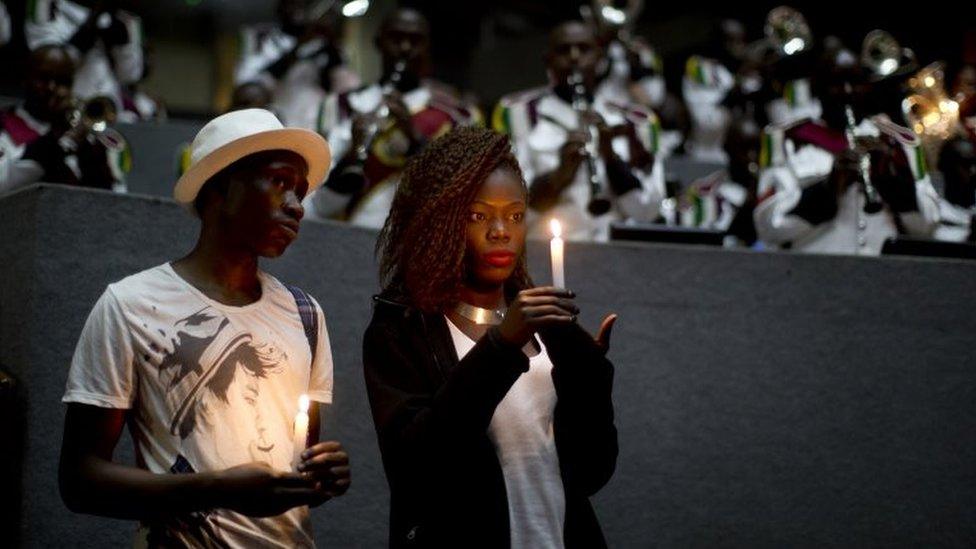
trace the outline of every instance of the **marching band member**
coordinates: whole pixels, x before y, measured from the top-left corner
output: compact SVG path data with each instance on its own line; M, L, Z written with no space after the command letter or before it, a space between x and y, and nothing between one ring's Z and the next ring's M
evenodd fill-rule
M118 0L96 0L90 8L69 0L37 0L28 3L25 26L25 35L28 47L32 50L48 45L59 45L67 48L81 60L74 79L73 94L83 100L99 97L107 97L114 103L117 111L122 111L123 87L137 82L141 79L144 67L141 19L136 14L117 8Z
M893 122L887 114L870 115L869 104L876 104L879 92L887 83L868 72L873 69L869 64L862 73L851 51L841 49L836 55L832 73L822 78L823 120L807 120L767 128L761 153L760 202L755 211L756 228L760 239L769 244L787 246L799 252L878 255L886 239L901 233L930 236L938 220L938 198L931 184L918 138L912 131Z
M553 86L510 95L502 99L492 116L495 128L509 134L530 190L530 206L534 212L529 221L530 235L543 237L548 216L558 217L567 228L567 238L581 240L607 240L611 222L623 220L653 221L658 215L661 201L664 197L663 164L660 151L660 125L654 113L628 103L619 103L598 93L596 71L602 52L591 28L577 21L560 24L551 34L546 60Z
M311 13L302 0L280 0L277 9L280 24L263 24L244 27L240 34L240 50L234 78L236 86L258 81L273 91L275 108L288 125L314 129L316 113L319 105L327 93L348 91L360 85L358 76L348 68L338 47L336 34L337 16L333 8L321 14Z
M423 78L428 63L430 34L428 21L414 9L398 9L385 19L376 38L376 45L382 56L383 75L378 82L350 92L330 95L320 106L317 128L332 145L334 165L326 184L306 201L310 213L321 218L343 219L360 226L380 228L387 217L400 173L408 158L421 150L428 140L450 131L454 127L479 123L481 119L478 110L444 91L443 86Z
M128 146L122 136L110 128L100 126L115 116L108 98L99 98L82 107L72 99L71 92L76 64L69 50L61 45L40 46L30 54L24 103L0 114L0 193L39 181L112 189L121 192L125 191L125 176L131 164Z

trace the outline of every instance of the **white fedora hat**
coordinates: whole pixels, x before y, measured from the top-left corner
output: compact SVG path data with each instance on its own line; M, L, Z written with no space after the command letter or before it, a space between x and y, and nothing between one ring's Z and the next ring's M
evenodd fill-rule
M297 128L285 128L275 115L267 110L254 108L230 112L217 117L209 122L198 132L190 146L190 166L177 182L173 192L176 201L191 209L201 187L213 176L237 160L258 152L273 150L287 150L297 153L305 159L308 167L307 181L309 194L323 182L331 163L331 155L329 145L321 135L309 130Z

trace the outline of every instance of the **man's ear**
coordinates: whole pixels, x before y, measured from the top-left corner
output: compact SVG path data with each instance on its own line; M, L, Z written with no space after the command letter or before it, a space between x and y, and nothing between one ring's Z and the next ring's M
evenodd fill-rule
M219 208L227 198L233 173L219 173L202 187L194 205L198 214L202 219L210 208Z

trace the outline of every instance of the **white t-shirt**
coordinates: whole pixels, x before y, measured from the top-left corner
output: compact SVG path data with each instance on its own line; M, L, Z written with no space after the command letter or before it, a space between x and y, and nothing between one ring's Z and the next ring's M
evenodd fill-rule
M505 481L508 501L512 548L564 548L565 498L554 435L553 420L557 397L551 374L553 365L543 344L537 339L542 351L529 359L529 370L519 377L496 408L488 429L489 438L494 443ZM447 318L454 345L459 358L463 358L476 344Z
M274 277L259 272L263 295L257 302L237 308L211 300L176 273L168 262L109 285L91 312L75 349L63 401L132 411L129 421L139 466L157 474L212 471L261 460L280 470L290 470L293 453L292 432L300 394L306 393L312 401L331 403L334 367L324 317L317 303L318 335L315 363L311 365L311 351L292 293ZM150 528L150 540L163 539L163 545L249 547L314 547L308 507L301 507L271 518L252 518L223 509L201 512Z

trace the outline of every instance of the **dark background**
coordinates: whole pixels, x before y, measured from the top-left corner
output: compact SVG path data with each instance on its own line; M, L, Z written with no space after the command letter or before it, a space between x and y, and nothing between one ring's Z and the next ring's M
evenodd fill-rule
M435 77L474 92L488 106L505 93L545 83L542 60L548 31L560 21L578 17L581 2L561 0L513 0L495 1L424 0L399 2L422 10L432 22ZM230 90L220 84L227 79L227 63L233 59L233 37L241 24L267 20L273 16L275 0L162 0L151 2L127 0L144 18L146 33L155 50L157 71L146 86L164 97L176 114L203 115L216 111ZM804 1L790 3L805 14L818 41L830 33L841 37L848 46L857 50L865 33L880 27L894 34L906 46L914 49L923 65L939 59L949 62L949 79L962 62L976 63L976 6L971 2L844 2L831 0L819 2ZM635 32L655 46L664 57L669 87L677 92L686 57L706 50L716 27L723 18L733 17L745 22L751 39L760 38L766 12L782 2L647 2ZM365 17L347 26L346 49L351 56L364 59L357 66L369 80L376 73L376 61L370 40L380 18L399 3L393 0L376 0ZM24 57L22 43L14 43L0 51L0 93L16 94ZM7 2L11 12L23 13L23 4ZM173 79L183 80L183 88L172 88ZM187 83L186 76L194 74L200 77ZM14 24L18 35L22 26Z

